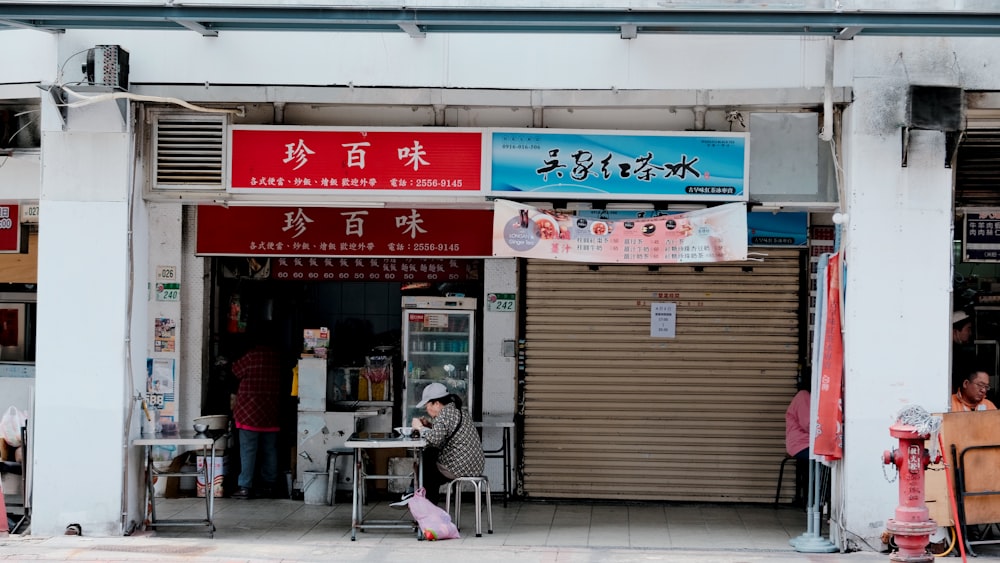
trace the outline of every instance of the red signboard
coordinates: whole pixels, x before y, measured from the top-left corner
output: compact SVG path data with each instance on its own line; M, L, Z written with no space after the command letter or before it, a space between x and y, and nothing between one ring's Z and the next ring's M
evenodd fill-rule
M21 233L20 223L19 206L15 204L0 204L0 252L7 253L13 253L20 252L21 248L20 232Z
M202 204L198 209L196 254L203 255L262 256L375 257L488 257L492 255L492 210L476 209L379 208L271 207L228 207Z
M230 147L230 191L248 193L304 191L330 193L385 192L477 193L481 190L483 133L437 129L373 130L344 130L329 128L279 128L263 126L234 126Z
M462 259L384 258L330 258L308 257L283 257L271 259L270 274L271 279L299 281L390 281L413 282L461 281L479 278L478 260Z

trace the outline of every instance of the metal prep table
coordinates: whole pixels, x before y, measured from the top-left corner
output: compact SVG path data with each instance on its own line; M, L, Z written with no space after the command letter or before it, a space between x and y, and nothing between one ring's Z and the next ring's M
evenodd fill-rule
M364 470L363 450L386 448L406 448L410 450L415 466L416 478L415 489L423 486L422 452L428 443L422 438L415 439L396 435L392 433L368 432L360 432L351 436L344 445L355 450L352 504L352 519L351 540L356 541L356 532L360 529L370 528L393 529L409 529L416 532L419 540L419 527L414 520L366 520L363 514L364 494L367 480L413 479L415 475L369 474Z
M154 435L143 434L132 442L134 446L145 447L146 467L146 484L144 504L148 512L143 516L148 517L148 527L152 528L170 526L203 526L208 528L210 538L214 536L214 474L216 443L222 440L224 445L227 434L224 430L202 432L186 431L167 433L158 432ZM154 446L187 446L201 449L207 460L203 465L203 469L206 486L206 517L202 519L158 519L156 515L154 484L154 477L192 477L191 473L170 472L158 471L154 469L152 454Z

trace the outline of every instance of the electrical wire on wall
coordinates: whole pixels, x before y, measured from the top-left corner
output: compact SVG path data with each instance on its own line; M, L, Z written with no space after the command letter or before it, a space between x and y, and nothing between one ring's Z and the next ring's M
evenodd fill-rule
M245 108L241 107L233 109L227 108L211 108L192 104L178 98L158 96L143 95L126 92L116 92L104 93L91 96L78 93L63 85L60 89L79 100L73 102L58 104L62 107L77 108L97 103L122 99L147 102L164 103L176 105L195 111L206 113L214 113L231 114L241 117L245 115Z
M213 108L197 105L178 98L170 97L144 95L132 93L123 90L92 95L86 95L72 90L71 86L91 84L83 81L65 82L63 78L64 70L69 61L81 54L87 53L88 55L94 52L95 48L91 47L77 52L67 57L60 67L56 79L55 83L45 88L51 92L53 89L68 94L78 100L71 102L59 101L55 102L58 107L77 108L96 103L121 99L177 105L196 112L231 114L240 117L245 116L245 108L241 106L233 109L227 108ZM121 87L115 85L116 89Z

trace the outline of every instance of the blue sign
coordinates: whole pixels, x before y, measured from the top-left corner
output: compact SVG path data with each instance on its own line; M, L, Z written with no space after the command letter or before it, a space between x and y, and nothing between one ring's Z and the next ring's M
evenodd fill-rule
M676 132L648 135L603 133L586 133L548 130L534 131L492 131L491 176L490 191L497 197L582 197L592 199L692 200L699 201L747 201L746 181L748 162L748 139L745 133L694 133Z

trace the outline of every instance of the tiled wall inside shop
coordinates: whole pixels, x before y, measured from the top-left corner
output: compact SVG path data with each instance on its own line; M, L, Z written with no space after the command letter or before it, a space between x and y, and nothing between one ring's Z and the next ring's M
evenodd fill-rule
M395 345L398 341L401 324L401 296L399 283L367 282L311 283L304 287L303 301L299 311L304 328L326 326L331 330L331 347L334 352L353 350L362 356L373 345Z

